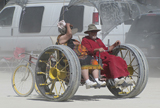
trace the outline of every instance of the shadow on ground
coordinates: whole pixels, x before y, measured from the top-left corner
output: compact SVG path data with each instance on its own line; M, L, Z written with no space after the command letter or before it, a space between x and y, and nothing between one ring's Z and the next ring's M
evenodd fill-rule
M117 99L115 96L103 95L87 96L88 95L76 95L72 97L71 100L85 101L98 101L100 99Z
M77 101L99 101L101 99L111 99L109 100L114 99L120 99L114 96L104 95L87 96L88 95L74 95L72 98L66 101L63 102L72 102L76 100ZM45 98L42 96L35 96L31 98L29 97L27 100L41 101L52 102L54 101L50 100L49 100Z

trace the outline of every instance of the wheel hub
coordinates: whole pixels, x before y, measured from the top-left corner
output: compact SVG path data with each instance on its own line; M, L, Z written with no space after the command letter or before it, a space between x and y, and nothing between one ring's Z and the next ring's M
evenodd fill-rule
M128 66L128 70L131 76L132 74L133 76L134 70L132 66Z
M53 80L57 79L61 79L62 80L66 78L66 73L60 71L59 69L52 67L49 71L49 77Z

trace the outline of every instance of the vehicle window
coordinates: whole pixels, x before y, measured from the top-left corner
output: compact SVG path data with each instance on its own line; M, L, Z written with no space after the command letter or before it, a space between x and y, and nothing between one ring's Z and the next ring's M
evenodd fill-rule
M40 6L41 7L26 7L24 11L22 11L21 16L19 29L20 33L39 33L41 30L42 17L43 15L44 7Z
M69 9L69 10L64 13L64 9L65 10L67 6L63 6L65 7L62 7L60 15L59 21L64 20L66 20L64 21L73 25L73 28L78 28L78 32L82 32L83 28L83 20L84 10L84 6L74 6Z
M160 16L159 15L151 16L153 15L149 16L145 15L143 16L142 16L134 21L129 31L131 33L136 33L140 34L147 33L159 33L160 31Z
M11 26L12 25L12 21L15 8L16 7L11 7L4 9L0 14L0 26Z

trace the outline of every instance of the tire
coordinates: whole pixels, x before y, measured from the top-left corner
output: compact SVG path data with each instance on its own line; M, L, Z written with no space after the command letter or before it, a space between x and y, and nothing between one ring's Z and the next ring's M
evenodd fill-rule
M41 96L41 94L38 88L36 82L35 85L35 90L37 94Z
M47 47L40 55L38 59L36 64L35 75L37 86L39 90L43 96L50 100L57 101L64 101L70 98L74 95L77 90L79 86L80 76L80 65L79 61L75 61L78 60L78 59L74 52L69 47L62 45L52 45L54 46Z
M134 80L134 83L126 88L118 87L120 88L115 88L113 84L113 81L111 80L108 81L107 86L108 88L111 92L113 94L117 97L124 98L129 98L137 96L140 92L139 90L142 90L141 87L143 84L145 78L144 77L145 72L144 68L144 64L140 55L138 51L139 50L137 50L130 45L121 45L117 47L113 50L113 54L117 56L119 56L125 60L128 66L128 70L130 74L129 77L124 78L127 80L132 79Z
M138 91L136 95L139 95L144 89L145 88L148 81L149 68L147 60L144 54L141 50L139 50L141 49L136 46L131 44L126 44L131 46L136 50L137 50L142 60L143 64L144 68L143 66L144 70L144 75L143 82L140 88L139 93Z
M31 67L29 65L28 67L25 65L21 65L17 66L17 67L12 75L12 87L15 92L18 96L25 97L29 95L33 92L34 88L35 81L34 79L34 75Z
M76 78L75 85L72 93L69 98L73 98L72 97L78 89L79 85L81 81L81 67L79 59L75 53L70 47L62 45L61 47L62 47L68 50L72 55L70 56L74 57L74 60L76 61L74 61L76 65L77 74L75 75L77 75Z

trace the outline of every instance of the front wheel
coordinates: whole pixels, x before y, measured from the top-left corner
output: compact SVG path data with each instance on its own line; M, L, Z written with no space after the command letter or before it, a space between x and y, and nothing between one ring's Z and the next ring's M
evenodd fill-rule
M35 76L36 82L38 89L42 95L48 99L55 101L64 101L70 98L74 95L77 90L79 86L80 80L81 76L80 78L81 69L78 57L75 54L72 50L72 49L66 46L62 45L54 45L45 49L40 55L37 61L36 65Z

